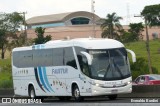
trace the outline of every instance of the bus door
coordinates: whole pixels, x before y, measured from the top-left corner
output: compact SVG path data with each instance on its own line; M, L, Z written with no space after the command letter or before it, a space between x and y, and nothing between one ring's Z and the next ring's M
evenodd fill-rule
M90 82L90 78L88 76L90 75L89 71L88 58L87 60L86 56L82 55L78 55L79 64L80 66L81 74L79 74L80 81L81 87L81 92L86 93L91 93L91 86L89 82Z

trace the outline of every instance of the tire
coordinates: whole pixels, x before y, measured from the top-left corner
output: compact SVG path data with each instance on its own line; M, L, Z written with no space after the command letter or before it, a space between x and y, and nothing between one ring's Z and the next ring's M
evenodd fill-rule
M75 101L79 102L83 100L83 97L80 96L80 91L77 85L76 84L73 88L73 89L72 93L75 100Z
M32 85L29 89L29 97L32 99L36 99L36 96L35 91L33 86Z
M117 97L116 93L115 95L110 95L107 97L111 100L115 100Z

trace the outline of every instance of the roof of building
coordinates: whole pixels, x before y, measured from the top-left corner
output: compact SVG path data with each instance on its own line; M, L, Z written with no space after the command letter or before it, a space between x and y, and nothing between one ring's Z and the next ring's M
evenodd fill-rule
M27 20L26 19L26 23L30 25L35 24L45 23L56 22L62 22L66 20L70 20L69 19L74 17L77 16L81 16L92 17L93 15L93 13L88 12L84 11L79 11L75 12L69 12L57 14L45 15L41 16L37 16L30 18ZM95 20L99 20L100 18L100 17L94 14L95 19Z

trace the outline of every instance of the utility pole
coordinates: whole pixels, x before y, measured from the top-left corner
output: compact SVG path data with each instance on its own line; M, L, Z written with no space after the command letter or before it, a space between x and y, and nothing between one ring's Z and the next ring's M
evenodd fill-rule
M26 19L25 14L28 12L23 12L24 20L23 19L24 23L25 33L25 43L27 39L27 30L26 23Z
M150 51L149 40L148 27L147 20L145 16L144 17L145 25L146 33L146 48L148 56L148 61L149 71L151 75L153 73L152 69L151 60ZM133 16L136 17L142 17L144 16L138 15L140 16Z
M147 21L146 17L144 17L145 21L145 25L146 33L146 46L148 57L148 62L150 74L152 74L153 73L152 68L151 61L150 52L149 39L148 30Z
M25 22L26 19L25 14L26 16L27 12L22 12L18 14L22 14L23 16L23 21L24 27L24 31L25 43L27 39L27 31L26 20Z
M92 34L93 38L97 37L96 36L95 29L95 18L94 14L95 12L94 7L95 1L93 0L91 0L91 6L92 18L92 27L93 25Z
M127 3L127 18L126 25L129 25L130 23L130 5L131 4Z

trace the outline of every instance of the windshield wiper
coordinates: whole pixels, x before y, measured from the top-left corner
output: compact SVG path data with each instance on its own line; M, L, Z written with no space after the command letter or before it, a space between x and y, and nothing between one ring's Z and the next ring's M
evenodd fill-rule
M114 65L121 77L122 79L124 77L119 67L115 62L113 58L113 63Z
M105 79L109 70L110 66L110 64L108 64L107 69L104 75L104 79Z

